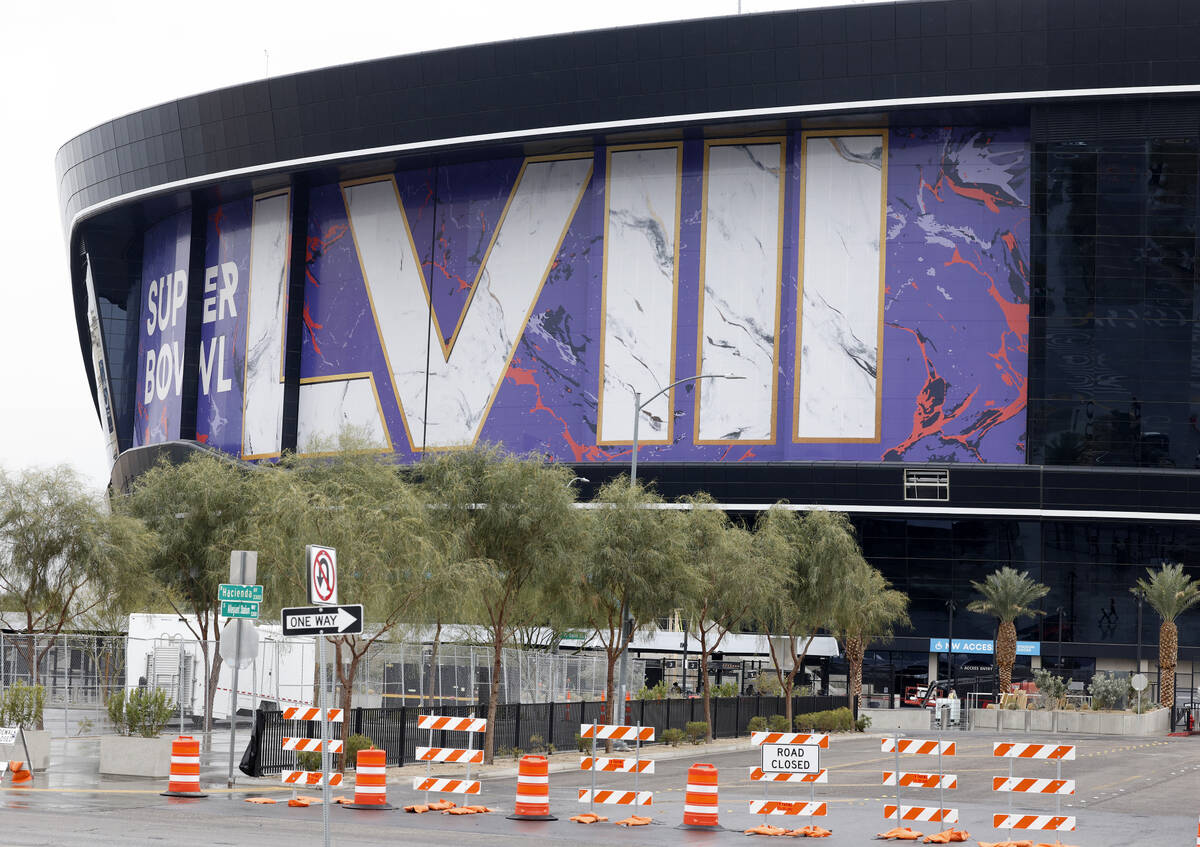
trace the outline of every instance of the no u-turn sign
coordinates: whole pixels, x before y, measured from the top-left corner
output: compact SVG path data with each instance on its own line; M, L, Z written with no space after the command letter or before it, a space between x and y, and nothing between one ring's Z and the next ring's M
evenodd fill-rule
M306 549L307 555L307 575L309 602L315 605L338 605L337 582L336 549L309 544Z

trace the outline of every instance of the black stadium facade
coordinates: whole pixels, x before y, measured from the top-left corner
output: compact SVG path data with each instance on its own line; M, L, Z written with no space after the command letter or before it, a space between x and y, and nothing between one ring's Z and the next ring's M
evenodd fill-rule
M832 507L851 514L867 557L913 599L913 630L869 657L866 679L880 692L946 673L951 625L957 676L988 663L993 622L965 611L971 584L1001 564L1026 570L1052 587L1039 620L1019 622L1020 664L1075 671L1132 670L1138 654L1153 678L1157 620L1129 591L1146 566L1200 560L1200 244L1200 5L1179 0L929 0L696 20L465 47L336 67L199 94L116 119L67 142L56 158L81 347L120 488L160 453L209 447L246 460L269 460L284 451L315 452L347 424L401 461L489 440L570 463L594 485L627 469L637 417L640 472L669 497L703 488L743 516L783 498L797 508ZM1180 620L1180 700L1199 684L1200 614Z

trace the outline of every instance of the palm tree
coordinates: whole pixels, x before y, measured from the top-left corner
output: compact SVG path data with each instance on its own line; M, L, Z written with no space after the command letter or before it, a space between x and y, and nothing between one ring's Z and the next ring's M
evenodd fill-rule
M1149 580L1139 579L1133 592L1142 591L1146 600L1161 617L1159 639L1160 704L1166 707L1174 706L1175 699L1175 674L1177 663L1178 644L1177 617L1200 600L1200 586L1183 572L1183 564L1164 564L1157 571L1147 567Z
M999 624L995 655L999 671L999 687L1001 693L1007 693L1011 686L1011 675L1016 653L1016 640L1015 619L1044 614L1043 611L1032 608L1033 603L1048 594L1049 587L1034 581L1026 571L1019 572L1009 567L1003 567L987 576L983 582L972 581L972 585L983 597L970 603L967 610L997 618Z
M907 610L909 599L905 594L894 589L878 570L864 560L859 563L851 580L854 589L846 593L835 615L833 632L841 638L849 669L849 704L852 709L862 692L862 672L865 648L873 640L890 640L895 627L910 625Z

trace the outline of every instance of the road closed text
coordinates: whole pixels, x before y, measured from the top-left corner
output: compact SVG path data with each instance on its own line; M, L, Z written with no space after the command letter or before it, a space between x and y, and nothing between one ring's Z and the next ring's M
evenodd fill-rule
M768 743L761 746L762 756L762 770L767 773L816 773L819 769L819 746L815 744L772 744Z

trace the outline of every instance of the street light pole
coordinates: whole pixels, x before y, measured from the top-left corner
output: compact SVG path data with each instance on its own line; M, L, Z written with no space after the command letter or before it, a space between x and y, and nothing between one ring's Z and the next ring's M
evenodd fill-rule
M744 376L724 374L699 374L672 382L643 401L640 391L634 391L634 412L630 478L631 486L636 485L639 442L639 425L641 411L653 401L678 385L703 379L744 379ZM621 612L622 629L621 637L626 646L620 654L618 674L619 679L617 709L623 708L627 679L628 643L631 639L632 620L628 609L623 602ZM686 659L683 678L686 686ZM684 636L686 641L686 630Z
M1137 642L1136 663L1135 672L1141 673L1142 647L1142 619L1143 603L1145 595L1145 591L1139 588L1134 591L1137 602Z
M949 610L948 631L948 641L947 645L948 657L948 673L949 687L953 688L954 681L953 650L953 627L954 611L956 604L955 600L952 598L945 602Z

